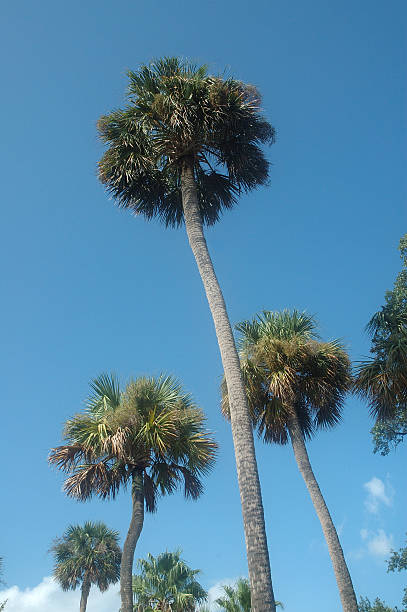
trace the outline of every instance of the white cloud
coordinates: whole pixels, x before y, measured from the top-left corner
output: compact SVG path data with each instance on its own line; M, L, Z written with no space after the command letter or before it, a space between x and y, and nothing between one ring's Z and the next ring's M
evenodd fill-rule
M363 486L367 493L367 497L365 501L365 506L368 512L373 514L377 514L381 503L388 507L392 505L394 491L389 483L385 484L382 480L374 476L370 481L366 482Z
M374 556L382 557L388 555L393 547L393 537L391 534L388 536L383 529L379 529L375 532L370 531L366 529L361 529L360 533L362 540L364 540L366 544L366 548L369 553Z
M76 612L79 608L80 594L80 590L64 592L51 577L44 577L41 583L34 587L22 590L16 586L0 591L0 603L7 599L7 605L4 612ZM88 601L87 612L118 612L120 606L119 585L112 585L105 593L101 593L96 587L92 587Z
M64 592L51 577L44 577L40 583L32 588L20 589L17 585L0 591L0 604L7 599L6 612L77 612L79 608L80 596L80 590ZM105 593L101 593L96 587L92 587L88 601L87 612L118 612L120 607L119 584L110 587ZM237 578L226 578L214 584L208 591L208 604L211 610L219 612L219 608L214 601L223 594L223 585L235 585Z

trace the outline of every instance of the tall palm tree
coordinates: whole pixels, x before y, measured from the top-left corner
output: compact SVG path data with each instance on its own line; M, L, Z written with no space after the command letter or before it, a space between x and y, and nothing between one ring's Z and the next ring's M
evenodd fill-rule
M248 407L232 330L223 297L206 243L203 227L218 222L222 212L236 204L239 195L267 182L269 165L259 145L274 142L274 129L260 114L260 95L254 87L231 78L227 79L209 75L205 66L198 67L175 58L164 58L129 74L128 107L100 118L98 126L101 137L108 147L99 164L99 178L120 206L149 219L156 217L167 226L185 225L188 237L203 283L214 323L230 397L232 430L244 524L249 572L252 589L253 608L255 612L275 611L261 493Z
M81 586L80 612L86 612L88 596L93 583L103 592L111 585L119 581L120 573L121 551L118 543L119 539L118 532L110 530L103 522L87 522L83 525L70 525L66 530L61 538L56 540L51 549L55 559L54 576L64 590L73 590Z
M68 495L83 501L94 495L104 498L114 498L122 486L131 485L132 511L130 524L123 548L120 577L122 612L132 612L132 572L135 548L143 526L145 509L149 512L155 512L159 496L173 493L182 483L185 498L197 499L203 491L202 478L212 467L216 451L216 444L204 427L205 419L203 412L195 405L190 396L183 391L181 385L172 377L140 378L130 382L122 393L114 376L102 375L91 383L93 393L89 399L85 412L77 415L66 422L65 437L67 444L51 449L49 461L70 474L63 486Z
M241 361L253 423L265 442L283 444L291 441L298 467L308 489L325 537L334 569L344 612L358 612L357 603L351 579L335 527L310 464L305 441L313 436L318 429L333 427L339 422L345 395L351 386L350 361L339 341L323 342L318 340L315 321L311 316L294 310L277 313L266 311L249 321L244 321L236 326L239 333ZM223 387L223 411L228 416L229 404L227 389Z
M196 579L201 570L192 570L181 558L181 550L173 552L166 552L159 554L156 558L148 553L148 559L139 559L140 574L133 576L133 590L135 597L135 610L142 612L149 610L158 610L162 612L194 612L197 605L204 601L208 595Z
M251 612L251 593L249 581L245 578L239 578L234 586L226 585L223 586L224 594L215 600L215 603L222 608L226 612ZM283 604L276 600L276 607L284 608Z

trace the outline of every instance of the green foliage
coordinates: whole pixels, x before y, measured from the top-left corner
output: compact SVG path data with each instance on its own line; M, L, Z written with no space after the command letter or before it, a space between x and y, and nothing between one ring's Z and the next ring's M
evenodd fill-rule
M99 177L120 206L149 218L157 217L167 225L178 225L184 222L180 186L181 172L186 159L193 169L198 191L199 204L203 222L210 225L217 221L222 211L233 206L239 194L267 182L269 165L259 145L274 142L274 130L260 114L260 95L254 87L233 79L209 75L206 66L197 66L173 57L156 60L149 65L143 65L136 71L129 71L128 106L100 118L98 124L99 135L108 147L99 164Z
M64 486L68 495L84 501L94 495L104 498L114 497L122 486L126 486L135 474L142 474L144 497L147 511L155 512L158 496L172 493L182 484L185 496L195 499L203 492L201 479L213 466L217 445L204 429L205 419L203 412L194 404L190 396L183 391L179 382L172 377L142 378L130 382L122 393L114 376L102 375L91 383L92 394L87 403L85 411L68 420L65 427L66 444L51 450L49 461L69 474Z
M251 320L242 322L236 326L238 332L241 363L253 424L266 442L285 444L289 439L288 426L293 409L297 414L304 437L309 438L320 428L332 427L340 421L343 402L351 383L349 358L339 341L322 342L317 339L316 324L312 316L295 311L271 312L265 311ZM229 411L227 389L224 383L223 390L222 410L227 416Z
M388 572L407 570L407 544L404 548L400 548L398 552L393 551L390 558L388 562ZM407 586L404 591L404 595L402 603L406 610L407 608Z
M239 578L234 586L225 585L222 587L224 591L224 595L216 599L215 602L219 606L226 612L251 612L251 593L249 580L246 578ZM276 600L276 606L283 609L284 607L282 603Z
M372 337L371 352L373 356L369 359L358 364L355 379L355 390L361 395L368 400L371 413L380 424L395 420L396 427L398 419L404 415L407 407L407 234L401 238L399 248L401 255L403 266L395 281L393 290L386 293L384 306L372 317L367 326L367 330ZM378 443L377 448L386 452L386 439L389 444L399 443L405 434L396 435L391 426L389 430L379 428L373 432L374 438Z
M133 577L133 589L135 601L134 612L149 612L155 610L178 612L192 612L196 609L196 605L206 600L207 594L195 578L201 570L193 570L180 558L181 550L173 552L167 552L160 554L156 558L149 554L147 559L140 559L138 563L141 572Z
M119 545L119 536L118 532L111 530L102 522L87 522L83 525L70 525L66 530L61 538L56 540L52 546L51 550L54 556L54 576L64 590L74 590L83 583L85 579L91 584L95 584L101 591L105 591L110 585L118 581L120 577L120 571L121 553Z
M391 448L395 449L404 439L407 434L407 406L400 406L395 409L394 416L383 422L377 421L371 431L373 437L374 447L374 452L379 453L384 456L390 452Z
M359 603L359 612L398 612L398 608L392 608L388 606L382 601L377 597L372 604L368 598L361 597Z

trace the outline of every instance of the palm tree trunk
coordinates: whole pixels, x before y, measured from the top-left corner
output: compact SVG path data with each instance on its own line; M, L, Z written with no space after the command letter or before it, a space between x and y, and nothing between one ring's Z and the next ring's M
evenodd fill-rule
M131 520L127 535L123 546L120 575L121 612L133 612L133 601L132 578L134 555L136 545L143 527L144 517L144 493L143 476L142 472L138 471L133 474L132 485L132 513Z
M339 539L336 530L322 494L312 469L297 415L293 414L290 420L289 429L293 450L298 467L308 489L313 504L321 525L328 548L332 563L344 612L358 612L358 606L352 582Z
M84 579L82 585L81 591L80 608L80 612L86 612L87 602L91 586L90 580L88 578L85 573Z
M240 363L223 296L212 263L203 231L202 219L198 204L198 199L192 160L186 160L181 175L182 200L187 234L203 283L214 323L227 385L230 404L231 427L234 445L246 543L247 556L252 598L252 612L275 612L275 604L272 583L262 500L254 446L253 435L243 380L241 374Z

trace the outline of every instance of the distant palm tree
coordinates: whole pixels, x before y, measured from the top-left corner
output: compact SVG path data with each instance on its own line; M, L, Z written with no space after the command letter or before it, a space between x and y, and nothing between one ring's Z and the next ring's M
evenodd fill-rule
M224 609L225 612L251 612L251 593L249 581L245 578L239 578L234 586L226 585L222 587L224 591L224 595L216 599L215 602L219 606ZM283 603L276 601L276 607L284 608Z
M138 563L140 568L140 574L133 576L133 590L135 598L135 611L158 610L162 612L194 612L196 605L204 601L208 595L195 578L201 570L192 570L180 557L182 551L178 551L161 553L156 558L149 554L147 559L140 559Z
M116 583L120 577L120 571L121 551L118 543L119 539L119 533L111 530L102 522L87 522L83 525L70 525L61 538L56 540L51 549L53 553L55 562L54 573L55 578L64 590L74 590L81 586L80 612L85 612L89 593L93 583L103 592L112 584Z
M99 164L99 177L120 206L148 219L157 218L167 226L185 225L188 237L203 283L214 323L231 402L231 420L245 532L249 572L253 596L253 611L258 612L275 612L262 500L249 413L234 339L224 300L208 249L203 229L204 225L212 225L218 221L222 213L236 204L239 196L267 182L269 165L261 149L261 144L274 142L274 130L261 114L261 97L255 88L235 79L209 75L206 66L198 67L175 58L163 58L134 72L129 70L129 106L100 118L98 125L101 138L109 146Z
M266 441L285 445L290 439L300 473L303 477L322 527L333 565L344 612L358 612L357 603L351 579L335 527L310 464L305 441L313 436L318 429L333 427L340 421L344 398L351 385L350 360L339 341L322 342L317 339L316 325L312 316L295 311L271 312L265 311L250 321L245 321L235 326L240 334L241 363L253 424ZM227 389L223 386L223 411L228 416L229 408Z
M131 483L132 513L129 529L124 543L120 573L122 612L132 612L132 572L135 548L143 526L145 509L150 512L156 511L158 498L162 495L171 494L182 484L185 498L197 499L203 491L201 479L211 468L214 461L217 445L204 428L205 420L204 414L194 403L189 395L183 392L181 385L173 377L139 378L129 383L122 393L114 376L102 375L91 383L93 393L84 412L67 421L65 428L66 445L52 449L49 461L69 473L64 488L68 495L81 500L89 499L93 494L103 498L114 498L121 487Z

